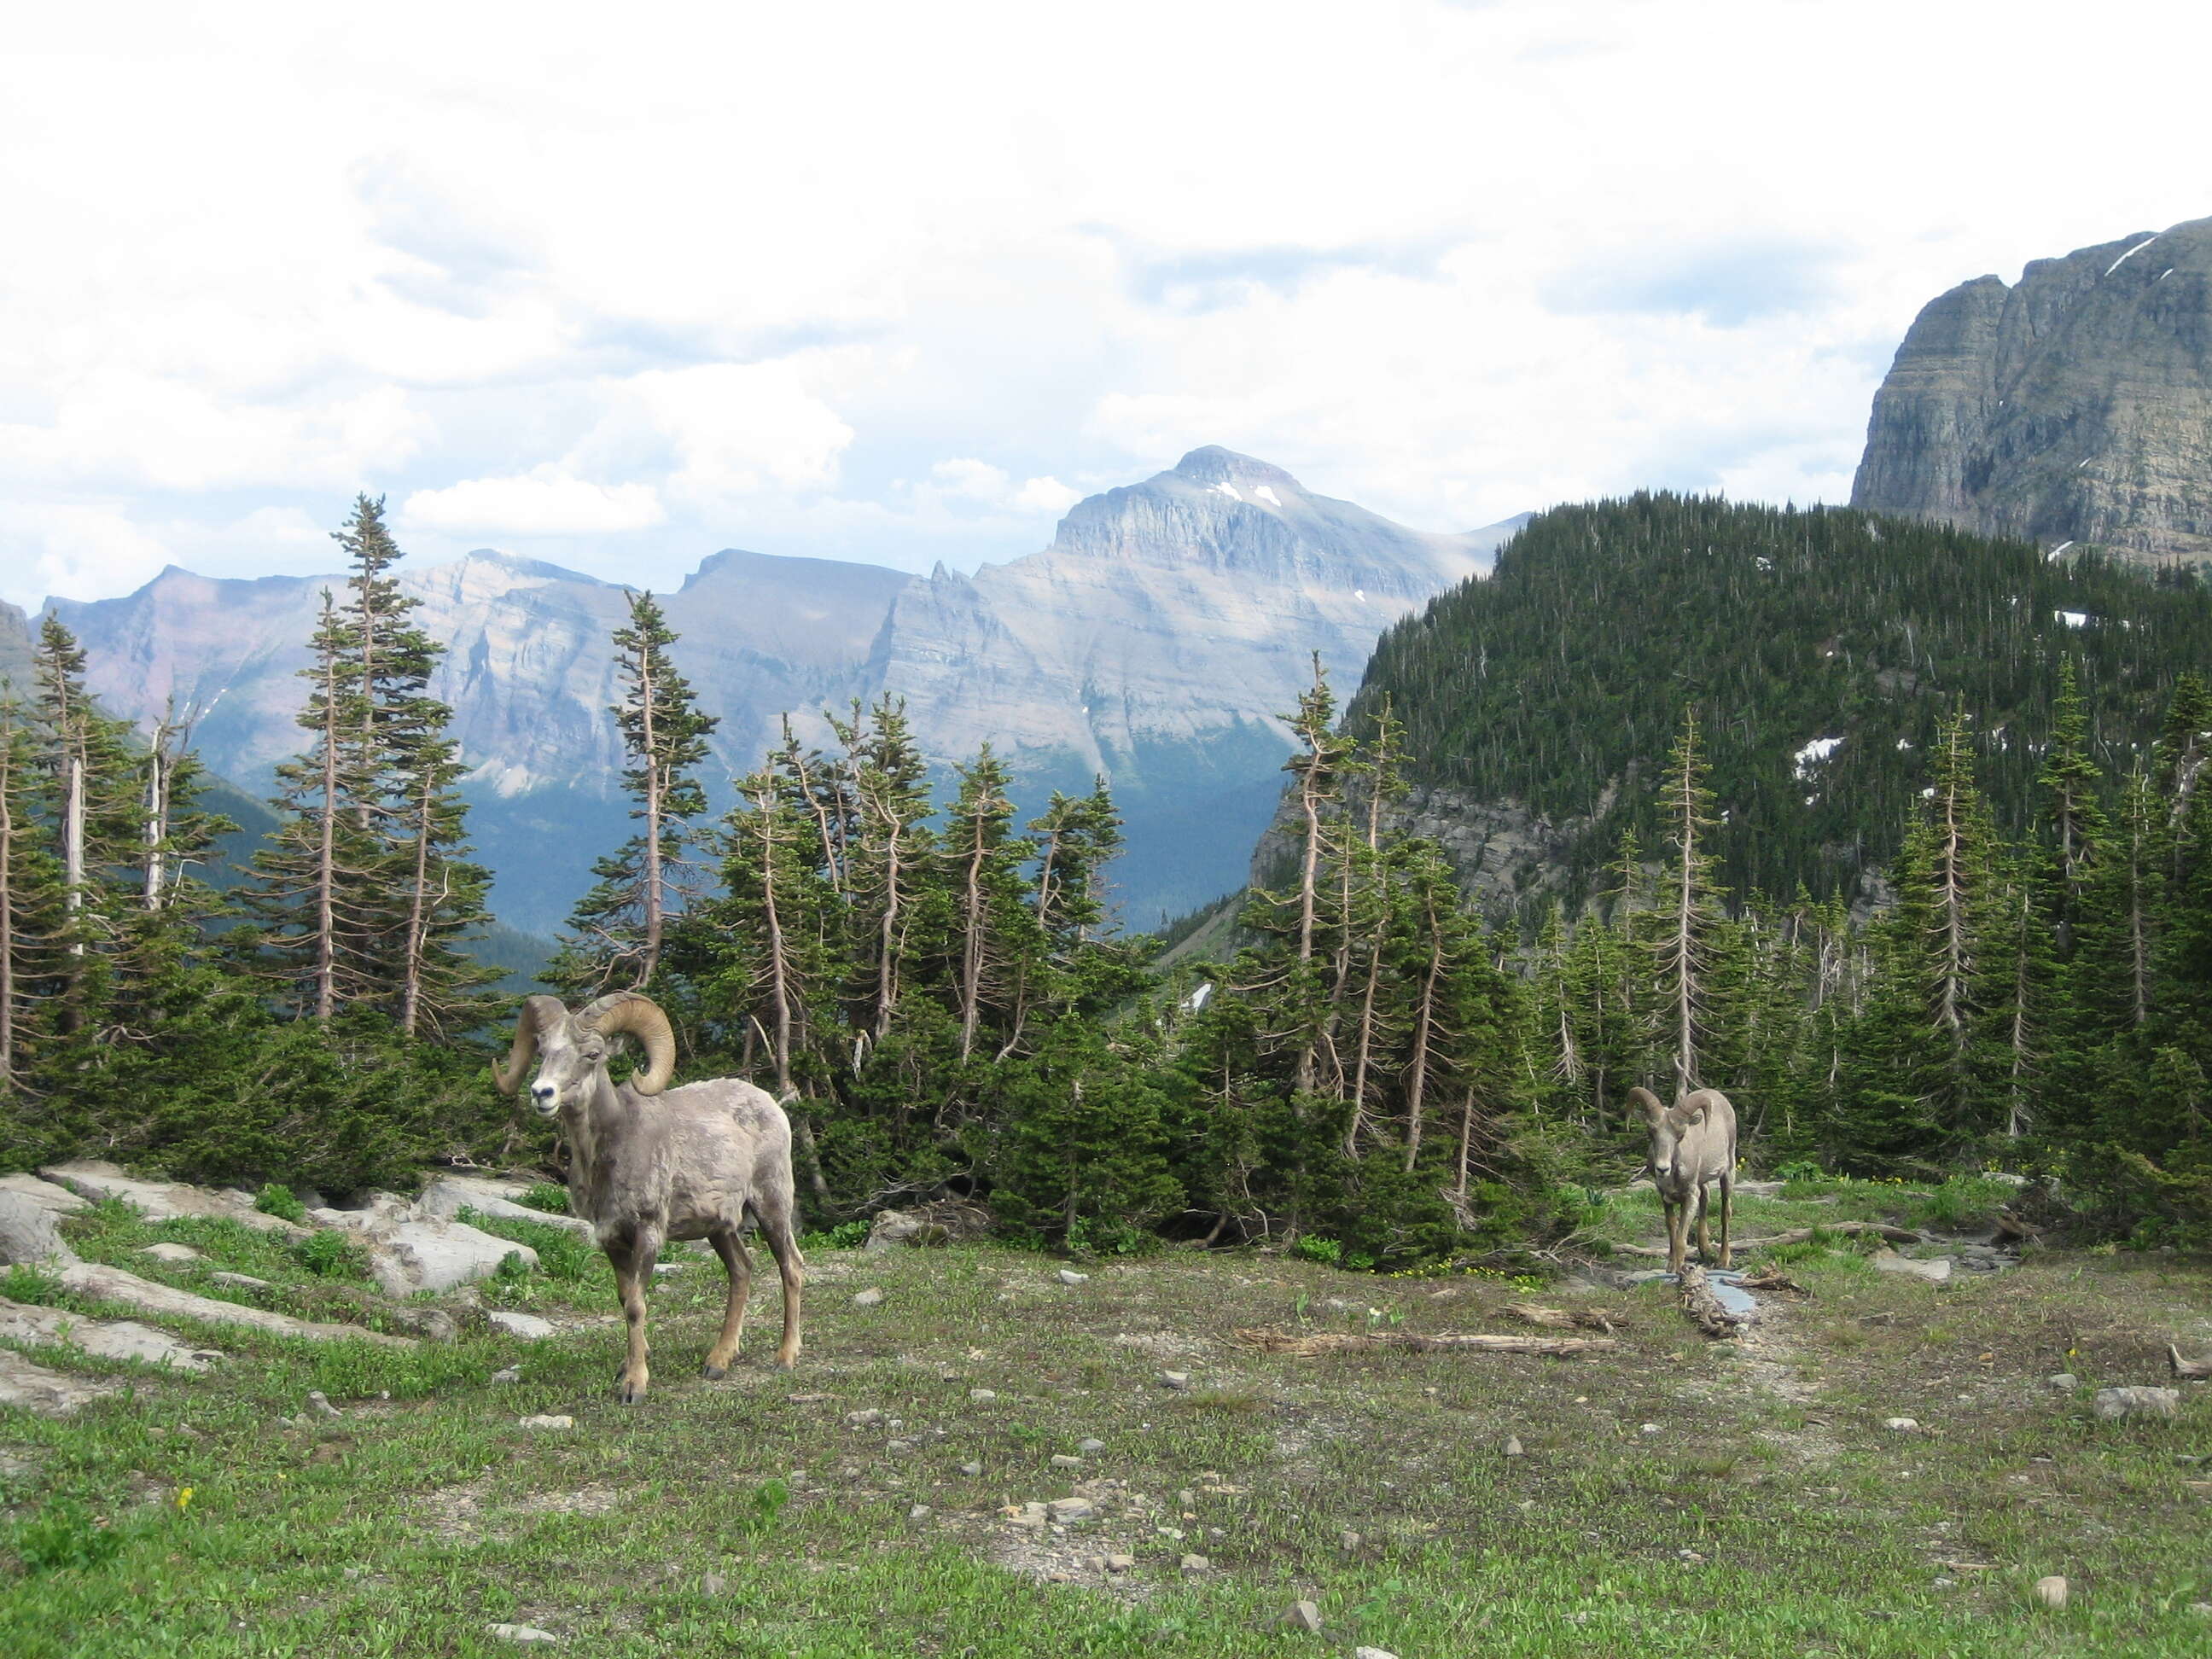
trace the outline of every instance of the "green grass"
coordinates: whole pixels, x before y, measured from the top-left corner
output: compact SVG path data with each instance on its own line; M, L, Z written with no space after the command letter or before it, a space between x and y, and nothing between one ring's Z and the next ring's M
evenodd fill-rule
M1815 1298L1780 1311L1755 1354L1695 1338L1661 1285L1582 1299L1615 1321L1621 1347L1581 1360L1379 1352L1291 1358L1237 1346L1238 1326L1366 1329L1370 1304L1405 1330L1508 1330L1522 1288L1491 1276L1392 1282L1276 1257L1169 1255L1099 1265L1088 1285L1062 1287L1040 1257L959 1248L876 1255L817 1251L800 1370L767 1370L778 1311L772 1270L760 1274L746 1359L726 1382L696 1376L721 1301L720 1267L685 1249L653 1291L654 1389L638 1408L612 1399L620 1327L595 1322L532 1346L480 1331L410 1350L304 1344L224 1329L195 1333L234 1358L204 1377L137 1373L135 1390L58 1421L0 1413L0 1649L12 1655L497 1655L489 1623L538 1624L583 1655L880 1656L1343 1655L1364 1643L1413 1659L1463 1656L2197 1656L2212 1638L2207 1496L2212 1404L2198 1389L2171 1425L2094 1422L2086 1396L2100 1383L2160 1381L2165 1341L2208 1339L2206 1264L2181 1257L2038 1255L2014 1272L1936 1287L1821 1254L1790 1267ZM208 1222L152 1228L106 1211L70 1224L78 1249L198 1289L216 1265L270 1277L270 1304L327 1317L372 1318L374 1297L302 1269L278 1240ZM596 1256L580 1276L483 1288L561 1322L611 1316L611 1278ZM1010 1527L1000 1506L1065 1497L1081 1480L1105 1517L1058 1538ZM1770 1231L1840 1206L1746 1200L1746 1231ZM131 1251L151 1237L185 1237L220 1260L167 1269ZM2074 1605L2057 1615L2030 1607L2027 1587L2052 1571L2072 1580ZM1299 1596L1322 1607L1323 1637L1282 1632L1279 1613ZM328 1394L343 1417L298 1427L310 1389ZM520 1417L573 1414L572 1433L531 1434ZM1051 1466L1087 1435L1106 1444L1073 1472ZM1084 1563L1121 1550L1139 1565L1117 1577ZM2053 1395L2041 1379L2063 1368L2081 1378L2080 1395ZM1158 1386L1163 1369L1192 1372L1188 1393ZM1201 1577L1177 1570L1184 1552L1211 1558ZM1885 1431L1902 1414L1931 1432Z

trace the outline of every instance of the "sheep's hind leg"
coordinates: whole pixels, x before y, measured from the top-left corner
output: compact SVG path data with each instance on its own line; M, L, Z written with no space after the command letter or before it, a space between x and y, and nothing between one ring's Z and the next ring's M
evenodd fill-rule
M629 1333L625 1362L618 1380L618 1397L623 1404L638 1404L646 1395L649 1383L648 1350L646 1330L646 1283L650 1280L663 1239L658 1233L641 1228L630 1238L625 1255L615 1259L617 1284Z
M763 1237L777 1264L782 1289L783 1304L782 1333L775 1363L780 1370L793 1369L801 1348L800 1326L804 1265L792 1224L792 1204L789 1195L769 1195L755 1202L754 1210Z
M753 1271L752 1262L738 1229L718 1228L709 1234L710 1242L723 1262L728 1279L727 1303L721 1332L706 1358L702 1374L709 1380L724 1378L741 1350L744 1325Z
M1719 1267L1727 1270L1732 1264L1731 1238L1734 1176L1733 1170L1721 1177L1721 1237Z

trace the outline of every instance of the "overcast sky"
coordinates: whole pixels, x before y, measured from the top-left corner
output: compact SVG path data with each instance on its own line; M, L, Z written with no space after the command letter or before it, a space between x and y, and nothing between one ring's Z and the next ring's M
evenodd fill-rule
M167 2L11 13L0 108L0 598L126 592L169 562L222 575L331 569L332 529L357 488L383 494L416 561L489 544L663 589L723 545L926 567L1006 559L1044 544L1068 502L1218 441L1422 529L1465 529L1559 501L1650 484L1799 502L1846 496L1873 390L1917 307L1956 281L2212 211L2203 125L2204 7L2114 0L2086 9L1960 0L1390 0L593 5L199 6Z

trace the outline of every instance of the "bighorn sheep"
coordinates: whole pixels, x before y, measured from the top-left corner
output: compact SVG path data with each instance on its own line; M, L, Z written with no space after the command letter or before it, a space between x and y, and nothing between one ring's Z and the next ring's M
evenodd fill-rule
M1722 1196L1721 1243L1716 1266L1729 1267L1733 1189L1737 1157L1737 1122L1731 1103L1718 1090L1696 1090L1668 1109L1648 1090L1639 1087L1631 1090L1631 1101L1641 1109L1649 1131L1648 1164L1668 1221L1669 1270L1680 1275L1685 1263L1688 1225L1694 1216L1700 1257L1715 1261L1708 1226L1709 1183L1718 1182Z
M803 1264L794 1235L795 1198L789 1120L773 1097L737 1078L696 1082L665 1092L675 1066L674 1036L665 1013L640 993L621 992L601 997L572 1014L555 997L536 994L525 1001L506 1066L494 1068L500 1091L514 1095L533 1054L538 1060L529 1097L541 1116L560 1118L572 1149L568 1186L573 1210L589 1221L615 1272L629 1332L627 1357L617 1382L625 1404L642 1400L648 1384L645 1291L664 1242L708 1238L728 1272L728 1293L723 1329L705 1358L704 1376L723 1377L739 1349L753 1265L741 1236L748 1210L757 1220L778 1266L783 1290L783 1328L775 1363L789 1370L799 1353ZM611 1043L624 1034L640 1042L648 1059L646 1071L617 1087L605 1070Z

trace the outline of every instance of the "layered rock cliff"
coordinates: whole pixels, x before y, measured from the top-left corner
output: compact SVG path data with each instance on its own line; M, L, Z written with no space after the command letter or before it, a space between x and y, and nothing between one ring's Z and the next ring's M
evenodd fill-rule
M1984 275L1930 301L1911 326L1875 399L1851 504L1872 510L1936 519L1970 531L2032 539L2048 548L2099 545L2149 562L2212 560L2212 218L2128 236L2027 265L2016 286Z

